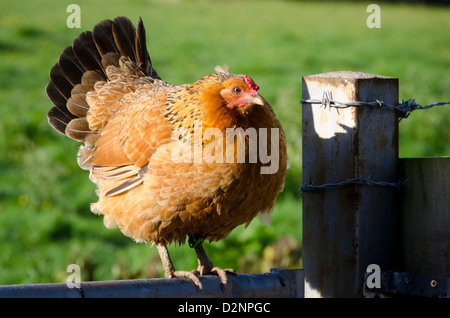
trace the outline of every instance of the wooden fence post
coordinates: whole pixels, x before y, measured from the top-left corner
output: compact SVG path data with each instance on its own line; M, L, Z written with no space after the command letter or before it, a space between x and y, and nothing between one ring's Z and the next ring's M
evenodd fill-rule
M362 297L364 277L368 264L378 264L382 270L393 269L396 263L397 229L397 213L396 208L398 189L380 186L354 185L319 189L303 195L303 263L305 279L305 297ZM302 113L303 139L303 184L311 184L318 185L338 182L360 177L379 182L398 182L398 113L391 109L368 106L352 107L341 109L315 104L303 104ZM302 99L322 99L325 93L331 93L333 100L346 103L357 101L370 102L380 100L388 104L396 104L398 100L398 79L363 73L351 72L334 72L303 77L302 86Z
M450 157L436 157L432 158L400 158L400 178L409 180L402 189L402 201L399 218L399 244L400 248L399 255L399 270L409 273L450 278L450 188L449 184L450 176Z

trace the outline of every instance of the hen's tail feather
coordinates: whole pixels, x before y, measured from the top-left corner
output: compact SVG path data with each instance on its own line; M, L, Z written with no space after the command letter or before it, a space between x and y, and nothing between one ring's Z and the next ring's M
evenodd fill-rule
M91 31L87 31L80 34L74 41L72 45L73 52L80 63L86 70L102 70L104 74L103 67L101 61L101 56L97 49Z
M145 29L141 18L139 18L138 24L137 35L135 39L136 50L138 54L137 55L137 62L136 60L138 66L145 70L146 74L151 77L157 79L161 79L156 71L152 65L151 59L147 50Z
M136 30L134 26L127 17L118 17L114 19L112 26L112 31L114 38L116 44L119 51L122 56L127 56L134 62L136 62L136 57L137 57L135 45Z
M58 64L62 72L67 78L71 83L72 85L76 85L80 80L83 74L86 70L79 62L77 58L74 54L72 47L68 46L62 53L59 58Z
M109 20L104 20L99 23L93 28L92 34L95 43L98 50L102 56L110 52L114 52L119 53L119 52L115 43L115 40L112 33L113 21Z
M140 75L160 79L156 71L153 67L146 47L145 30L141 19L139 19L137 30L127 17L118 17L113 20L105 20L97 24L92 31L83 32L74 40L73 44L65 49L60 56L58 62L52 68L50 72L50 80L46 88L47 95L54 105L47 115L50 125L59 132L75 140L84 141L89 134L89 126L85 118L89 108L85 95L94 88L94 84L98 81L106 81L107 77L105 70L110 65L119 66L119 60L121 56L127 57L136 65Z

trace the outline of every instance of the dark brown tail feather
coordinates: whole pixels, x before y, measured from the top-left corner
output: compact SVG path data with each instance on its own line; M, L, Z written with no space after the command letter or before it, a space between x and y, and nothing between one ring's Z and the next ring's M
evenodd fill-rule
M125 17L118 17L113 20L105 20L97 24L92 31L83 32L74 40L73 44L65 49L60 56L58 62L52 68L50 72L50 80L46 88L47 95L55 106L47 114L50 125L59 132L75 140L84 141L89 132L89 126L85 118L89 107L85 100L86 93L92 90L96 81L106 80L105 68L110 65L119 65L118 61L121 56L126 56L137 65L144 76L160 79L156 71L153 67L146 47L145 30L142 20L139 19L137 30L129 19Z

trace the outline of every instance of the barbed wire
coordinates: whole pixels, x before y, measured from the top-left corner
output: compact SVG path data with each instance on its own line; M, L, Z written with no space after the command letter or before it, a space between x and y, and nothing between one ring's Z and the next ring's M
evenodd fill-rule
M301 193L297 197L297 198L301 196L306 192L310 193L315 190L331 188L349 185L362 185L375 186L392 187L400 189L409 179L403 181L399 180L398 182L390 182L376 181L370 180L371 176L370 176L366 178L361 177L350 179L343 181L335 183L329 183L318 185L314 185L313 183L309 183L303 184L300 188Z
M387 104L380 100L376 99L372 102L364 102L360 101L352 102L341 102L334 100L331 91L324 91L322 99L304 99L300 100L300 103L305 104L319 104L327 108L333 107L338 109L351 107L368 106L376 107L380 108L384 107L393 110L398 110L400 119L404 118L408 118L412 111L419 109L428 109L435 106L450 105L450 101L433 103L423 106L416 103L414 99L402 100L402 104L394 105ZM408 180L393 182L379 182L371 180L370 176L367 178L359 177L335 183L328 183L319 185L315 185L312 183L303 184L298 191L302 191L297 197L301 196L306 192L310 193L315 190L331 188L349 185L362 185L375 186L392 187L400 189Z
M305 103L312 104L320 104L325 107L343 108L363 106L371 106L380 108L384 107L389 109L398 110L400 118L408 118L412 111L419 109L427 109L431 108L435 106L440 106L450 104L450 101L443 102L439 102L423 106L416 103L414 99L402 100L402 104L394 105L387 104L382 101L377 99L372 102L364 102L360 101L352 102L341 102L334 100L331 91L324 91L322 99L304 99L300 100L300 103L305 104Z

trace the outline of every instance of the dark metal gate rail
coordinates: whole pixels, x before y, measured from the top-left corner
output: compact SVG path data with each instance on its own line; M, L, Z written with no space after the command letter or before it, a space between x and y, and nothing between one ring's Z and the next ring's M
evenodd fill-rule
M0 298L89 298L118 297L122 298L129 297L181 297L186 298L190 297L201 298L221 297L234 298L270 298L303 297L303 269L271 269L271 273L241 274L234 276L228 275L228 284L224 287L216 276L207 276L199 277L204 288L201 290L193 284L191 280L178 278L174 279L145 279L110 281L80 282L80 288L68 288L66 283L10 285L0 286Z

